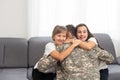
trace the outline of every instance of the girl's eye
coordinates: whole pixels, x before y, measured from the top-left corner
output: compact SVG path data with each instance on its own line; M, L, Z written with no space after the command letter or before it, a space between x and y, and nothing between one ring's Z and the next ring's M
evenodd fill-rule
M62 35L58 34L56 35L59 37Z
M78 33L81 33L81 31L78 31Z
M66 38L66 36L62 36L65 38Z
M84 31L84 33L87 33L87 31Z
M60 35L57 36L60 37Z

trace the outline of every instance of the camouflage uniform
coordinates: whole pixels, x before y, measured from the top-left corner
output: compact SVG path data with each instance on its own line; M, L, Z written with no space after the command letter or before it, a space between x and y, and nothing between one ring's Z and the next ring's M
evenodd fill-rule
M100 80L99 69L99 62L100 60L108 62L112 62L114 58L113 58L112 54L107 52L108 51L102 50L98 47L96 45L96 47L89 51L81 49L82 48L77 47L73 50L69 56L63 61L58 63L57 70L57 80ZM68 46L69 48L70 44L64 44L62 48L63 48L64 51ZM61 46L60 49L58 48L59 51L62 51Z
M57 66L57 63L58 61L50 56L48 56L44 55L40 60L39 58L38 65L37 69L41 72L47 72L49 70L53 70L51 69Z

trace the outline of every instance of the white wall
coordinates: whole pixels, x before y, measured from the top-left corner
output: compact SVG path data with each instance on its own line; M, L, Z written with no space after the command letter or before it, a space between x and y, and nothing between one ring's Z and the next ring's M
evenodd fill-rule
M27 9L28 5L27 1L30 1L28 0L0 0L0 37L21 37L26 38L28 37L30 33L28 33L27 24L27 20L29 20L30 19L26 17L31 15L27 15L29 11ZM89 4L85 2L90 0L81 0L82 2L77 4L76 3L73 4L76 4L76 7L76 8L79 7L81 8L83 12L82 12L76 13L70 13L69 15L65 14L66 16L63 17L67 18L66 17L69 19L66 20L70 20L69 18L68 16L72 16L70 15L75 14L77 15L72 15L75 17L69 21L65 23L59 22L64 25L64 24L73 22L73 24L77 24L83 20L83 22L87 22L86 23L90 29L92 33L93 32L104 32L109 33L114 43L116 51L118 55L119 57L120 55L120 50L119 52L120 44L120 36L119 32L120 30L120 26L119 28L120 24L119 22L120 20L120 16L116 16L114 15L109 18L108 22L112 24L110 25L103 25L102 23L107 22L107 19L98 15L98 16L100 20L96 20L98 19L94 17L86 18L87 16L95 16L93 15L92 14L94 13L92 11L90 15L86 14L83 13L87 13L83 11L86 11L81 7L85 6L81 4ZM117 6L111 6L111 8L107 9L113 11L111 12L118 11L118 14L115 15L119 15L120 13L120 0L114 0L110 0L111 2L113 1L113 5L114 3L114 1L119 1ZM98 9L97 13L100 14L98 13L105 15L105 16L113 14L111 13L106 13L104 14L100 12L100 9ZM107 27L109 26L113 26L115 27L108 29ZM68 5L69 8L72 4L73 2L71 0L71 4ZM78 10L76 9L74 9L71 7L71 10ZM101 23L101 24L97 22L102 21ZM93 7L89 5L89 8ZM67 19L63 20L63 22L67 21L65 20ZM61 11L62 11L64 12L65 11L61 9ZM66 4L64 3L64 1L62 5ZM82 16L77 16L80 14ZM75 1L79 1L80 0L75 0ZM102 19L102 18L104 18L103 22ZM96 1L96 2L98 1L94 0L92 1ZM60 17L58 16L58 18L62 18ZM29 27L32 25L28 25ZM68 12L70 12L69 9ZM51 23L50 23L51 25L53 24ZM50 30L51 29L47 30L50 31ZM90 1L92 4L91 0ZM57 0L53 0L55 1ZM102 0L104 1L106 0ZM108 5L110 5L109 3ZM94 7L93 9L95 9ZM58 12L60 12L59 10ZM51 16L50 18L52 18ZM42 29L41 27L40 29ZM52 12L51 13L52 15ZM103 27L104 26L106 27ZM100 28L101 27L103 28Z
M120 50L119 52L120 48L119 50L120 46L120 36L119 31L120 33L120 26L119 28L120 24L119 22L120 20L120 15L119 17L120 11L120 1L118 0L87 0L87 9L86 7L87 11L86 24L87 24L91 32L100 33L106 33L110 35L112 39L116 50L117 56L120 56Z
M26 38L27 36L27 0L0 0L0 37L19 37Z

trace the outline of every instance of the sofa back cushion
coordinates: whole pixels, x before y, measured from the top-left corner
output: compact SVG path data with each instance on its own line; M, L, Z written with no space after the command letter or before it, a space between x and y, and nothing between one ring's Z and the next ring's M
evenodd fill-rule
M52 41L51 37L34 37L30 38L28 42L29 44L29 49L28 47L29 52L28 59L28 63L29 67L33 67L38 60L43 56L44 52L45 46L47 43Z
M98 41L98 42L100 46L101 47L111 53L113 53L111 54L115 57L114 58L113 64L117 63L116 56L116 54L114 46L111 38L108 34L102 33L94 33L94 35Z
M0 58L1 58L0 61L0 67L5 68L22 67L20 68L24 67L27 67L27 51L28 43L26 39L22 38L0 38ZM2 59L1 57L2 56Z

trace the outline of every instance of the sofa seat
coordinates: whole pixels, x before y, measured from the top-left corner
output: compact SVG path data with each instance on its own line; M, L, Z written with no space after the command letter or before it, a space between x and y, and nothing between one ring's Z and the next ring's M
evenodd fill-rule
M33 80L32 77L32 69L34 68L30 67L32 68L28 68L27 71L27 76L28 80Z
M0 80L29 80L26 78L27 72L26 74L27 70L26 68L7 68L5 69L0 69Z
M120 65L118 64L110 64L112 65L108 65L109 73L109 80L120 80Z

